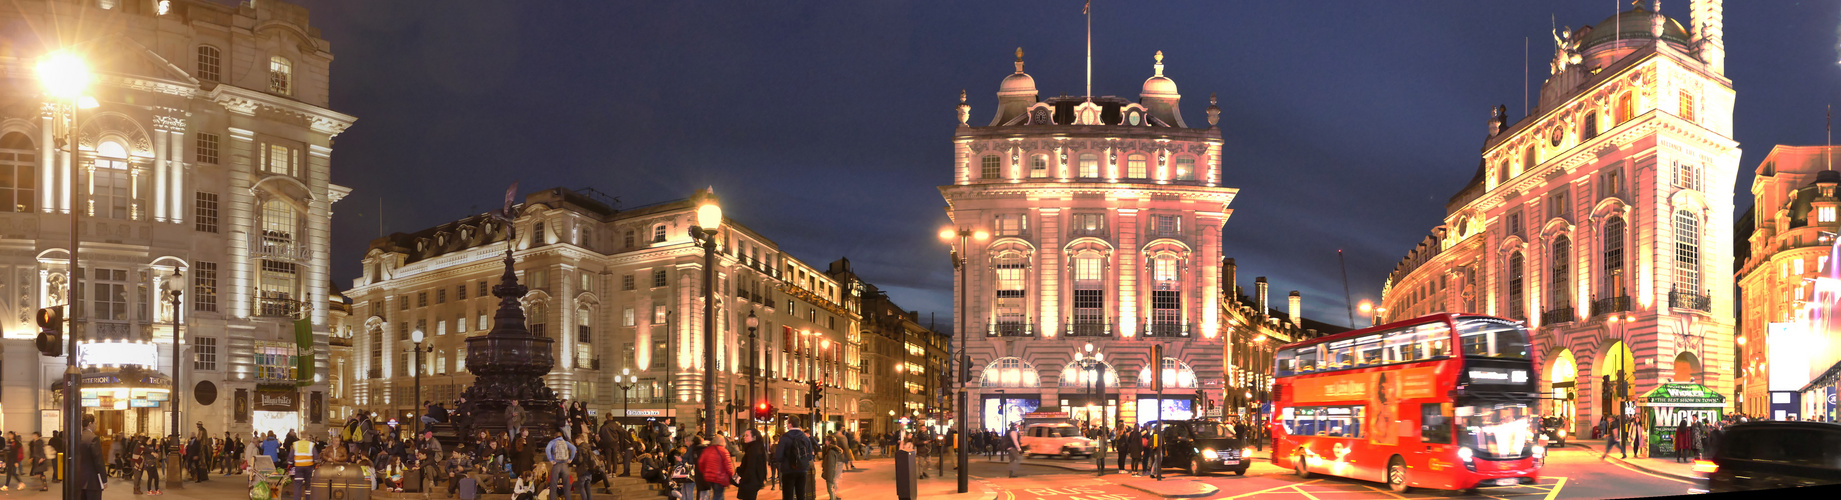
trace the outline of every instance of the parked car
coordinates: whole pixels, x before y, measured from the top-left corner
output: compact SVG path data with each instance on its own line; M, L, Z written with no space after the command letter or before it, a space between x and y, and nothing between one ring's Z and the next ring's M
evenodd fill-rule
M1541 431L1543 436L1555 447L1563 447L1569 435L1564 418L1549 416L1541 419Z
M1083 435L1078 427L1067 423L1037 423L1027 427L1021 440L1023 457L1037 455L1056 455L1066 458L1079 457L1090 457L1098 444Z
M1692 488L1689 492L1718 492L1759 490L1841 484L1841 423L1763 421L1729 425L1713 447L1710 460L1695 460L1693 470L1700 475L1702 488Z
M1153 421L1146 424L1163 432L1164 457L1160 468L1184 468L1190 475L1200 476L1214 470L1232 471L1238 475L1245 475L1250 465L1250 445L1234 433L1231 426L1215 420L1200 419L1181 421Z

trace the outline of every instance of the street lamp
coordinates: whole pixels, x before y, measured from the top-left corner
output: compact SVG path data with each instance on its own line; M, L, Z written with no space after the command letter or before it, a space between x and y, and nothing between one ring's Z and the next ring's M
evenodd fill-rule
M716 237L723 219L720 205L712 187L697 193L693 198L696 208L696 225L690 228L690 235L695 239L701 239L704 252L704 298L703 333L704 361L702 387L703 408L704 418L702 424L704 436L708 439L716 436L716 426L713 417L716 413L715 400L716 349L715 324L715 265Z
M414 394L411 401L413 411L416 415L414 426L416 435L420 435L422 431L420 412L425 410L418 406L420 401L420 378L424 370L423 355L425 351L432 351L432 345L424 349L425 334L422 330L418 329L412 332L411 339L414 344Z
M164 281L162 294L163 298L171 304L172 312L171 318L173 330L172 390L170 396L172 437L176 440L180 433L181 370L180 366L181 358L181 326L180 317L181 299L184 289L182 272L175 268L175 272Z
M622 368L622 374L614 376L614 385L621 390L622 413L621 417L626 417L630 413L628 409L628 392L637 384L637 377L633 376L628 368Z
M45 55L39 62L36 69L47 98L58 108L55 130L57 144L72 175L71 186L80 186L83 169L75 167L76 154L75 135L77 110L96 107L96 100L83 95L92 78L85 62L72 52L58 51ZM74 308L66 308L72 329L67 339L63 410L66 450L76 450L80 448L81 410L79 395L80 371L77 366L78 344L74 329L77 319ZM68 306L80 284L75 282L78 267L80 211L74 208L83 205L83 190L70 189L72 199L68 207L71 225L68 267L69 289L65 294ZM78 481L64 481L62 498L77 498L80 493ZM75 452L65 454L64 470L76 470ZM44 193L48 200L52 193ZM180 392L175 385L173 393ZM178 405L176 396L173 404Z
M759 415L755 415L752 408L757 402L756 386L759 375L760 353L758 352L757 333L759 325L759 319L754 311L750 310L745 322L749 335L749 345L748 349L750 362L749 375L749 390L748 403L751 408L749 412L749 429L755 428Z
M958 241L951 254L952 264L959 273L959 312L954 316L958 327L959 348L953 351L954 360L960 365L953 372L954 378L963 378L963 364L969 361L965 351L969 311L966 304L968 282L967 281L966 257L969 253L968 239L983 241L989 238L989 233L984 230L976 230L969 228L945 228L940 231L939 237L950 245L956 236ZM957 394L956 402L958 435L962 441L968 432L967 424L969 420L966 390L966 380L959 380L955 387ZM957 493L965 493L969 491L969 458L967 446L958 446Z

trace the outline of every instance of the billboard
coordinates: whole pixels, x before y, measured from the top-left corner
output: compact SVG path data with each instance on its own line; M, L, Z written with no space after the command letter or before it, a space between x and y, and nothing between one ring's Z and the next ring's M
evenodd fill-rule
M1815 340L1806 324L1800 323L1773 322L1768 325L1767 334L1769 391L1799 391L1810 382L1811 356L1815 354L1812 348Z

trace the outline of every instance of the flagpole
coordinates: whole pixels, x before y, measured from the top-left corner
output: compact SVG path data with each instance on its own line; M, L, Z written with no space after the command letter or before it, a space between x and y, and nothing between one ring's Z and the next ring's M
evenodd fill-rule
M1083 14L1086 14L1087 20L1087 52L1086 85L1086 95L1089 101L1091 101L1092 46L1091 45L1091 0L1088 0L1083 8Z

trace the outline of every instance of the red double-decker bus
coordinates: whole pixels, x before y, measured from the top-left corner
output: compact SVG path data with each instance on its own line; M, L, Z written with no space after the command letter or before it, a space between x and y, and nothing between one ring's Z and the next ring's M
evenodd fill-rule
M1397 493L1413 487L1453 490L1537 483L1545 452L1538 440L1538 379L1526 329L1516 321L1477 315L1439 314L1282 346L1276 354L1274 400L1269 430L1274 439L1273 463L1302 475L1325 474L1387 483Z

